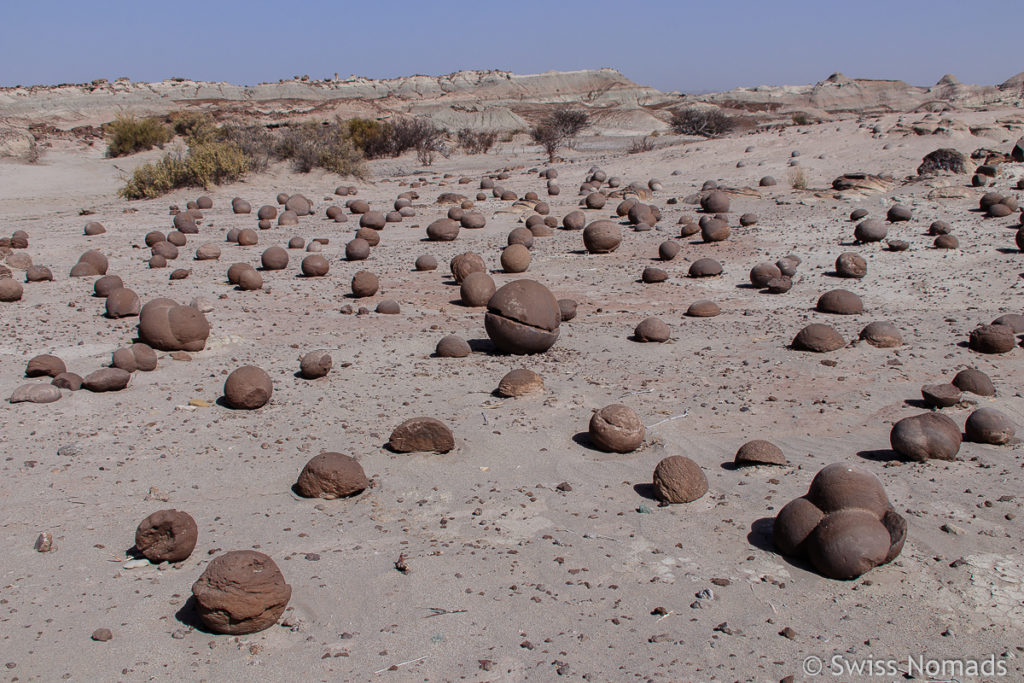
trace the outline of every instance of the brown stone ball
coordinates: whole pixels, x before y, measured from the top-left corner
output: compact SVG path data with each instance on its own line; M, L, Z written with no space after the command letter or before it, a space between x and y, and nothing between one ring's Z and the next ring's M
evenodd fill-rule
M435 270L438 266L437 259L431 255L422 255L416 258L414 266L417 271L430 271Z
M614 252L620 245L622 240L621 229L619 225L609 220L598 220L589 224L583 231L583 239L586 249L593 254Z
M671 261L677 256L680 250L680 245L673 240L666 240L659 245L659 258L664 261Z
M518 244L523 245L529 249L534 245L534 236L531 230L523 226L515 228L509 232L507 239L507 245Z
M599 192L592 192L586 196L584 203L585 203L587 209L597 210L601 209L605 206L607 199L605 195Z
M452 432L445 424L435 418L425 417L416 417L405 421L399 425L392 431L387 445L392 450L399 453L420 452L433 452L444 453L453 449L455 445Z
M690 317L714 317L721 314L721 309L716 303L710 300L698 300L690 305L685 314Z
M642 445L645 433L644 425L635 411L623 404L612 404L594 412L591 418L589 426L589 435L591 443L599 449L608 452L625 453L634 451Z
M101 298L106 298L110 292L116 289L122 288L124 284L121 278L117 275L109 274L101 277L94 282L94 296Z
M287 201L284 203L286 211L290 211L299 216L305 216L313 213L313 208L312 203L307 198L300 194L296 194L288 197Z
M289 256L286 250L279 246L272 246L265 250L261 256L261 263L263 268L268 271L281 270L285 269L288 265L289 261Z
M722 274L722 265L716 260L709 258L702 258L693 262L689 268L688 272L690 277L697 278L718 276Z
M935 248L944 249L959 249L959 241L955 236L947 234L945 235L940 235L936 237L933 243Z
M528 247L520 243L514 243L505 248L502 252L500 260L503 270L507 273L521 273L526 271L529 267L531 260L531 255Z
M301 270L303 275L307 277L321 277L326 275L329 270L329 263L322 255L314 253L305 257L301 263Z
M749 276L750 281L753 286L759 289L767 287L769 281L782 276L781 272L777 265L766 262L755 265L751 270Z
M667 324L655 317L649 317L640 322L636 327L634 331L634 336L637 341L658 343L668 341L671 336L671 331Z
M67 371L64 361L52 354L42 354L32 357L27 364L25 371L25 376L30 378L47 376L54 377Z
M370 211L370 205L366 200L358 199L354 199L346 204L352 214L364 214Z
M474 211L465 211L459 220L462 228L471 229L480 229L486 226L487 221L482 213Z
M382 212L376 211L369 211L362 214L359 221L359 226L369 228L376 230L383 230L386 224L386 217Z
M243 550L224 553L213 560L191 588L196 601L196 612L206 629L214 633L233 635L244 635L264 630L275 624L283 613L291 596L291 588L285 581L278 567L270 557L257 551Z
M854 232L854 236L856 240L863 243L878 242L882 240L886 237L888 229L885 223L878 219L866 219L857 225Z
M138 525L135 535L135 547L146 559L155 564L163 562L182 562L190 556L196 546L198 538L198 527L192 516L185 512L172 509L156 511L148 516Z
M821 312L842 315L849 315L863 313L863 305L860 297L853 293L843 289L835 289L827 292L821 295L816 304L816 309Z
M230 408L248 410L260 408L269 402L273 393L273 385L270 377L267 372L256 366L249 365L238 368L229 374L225 382L223 392L225 401Z
M354 275L351 282L351 288L353 296L357 298L363 298L372 296L377 293L379 286L379 279L374 273L365 270L361 270Z
M107 318L117 319L125 317L139 316L141 309L141 301L137 294L131 290L123 287L109 292L106 298L105 307L105 313Z
M300 360L300 375L306 379L315 379L323 377L327 375L333 366L333 361L330 353L326 350L314 350L303 355Z
M912 212L910 208L902 205L897 204L889 208L887 215L887 219L891 222L903 222L911 220L912 216Z
M679 504L691 502L703 496L708 491L708 484L706 476L701 468L692 460L683 456L676 455L667 457L661 460L656 467L653 474L654 495L658 500L672 504Z
M841 335L833 328L827 325L819 323L811 323L799 331L792 343L794 349L821 353L834 351L844 346L845 342Z
M305 246L305 241L302 237L295 236L289 239L288 245L288 249L303 249Z
M487 304L488 310L485 316L485 327L489 337L500 351L516 354L542 353L554 344L558 337L561 318L560 306L551 292L544 285L532 280L523 279L511 282L498 289Z
M845 252L838 257L835 263L835 269L837 274L842 277L849 278L863 278L867 272L867 264L864 258L855 252Z
M668 278L668 273L663 269L651 266L647 266L642 272L641 277L641 281L647 284L653 284L665 282Z
M179 249L168 241L162 241L151 247L151 252L154 257L158 256L166 260L165 262L177 259L179 255Z
M142 307L138 327L140 340L157 350L166 351L199 351L203 349L210 331L210 324L199 309L191 306L183 306L170 299L160 298L149 301Z
M105 227L100 223L95 221L89 221L84 228L84 235L89 236L94 236L106 233Z
M565 230L581 230L585 227L586 221L585 215L582 211L574 210L565 215L562 220L562 225Z
M151 231L145 235L144 241L147 247L151 247L159 242L166 241L166 237L165 234L159 231Z
M237 243L241 246L252 246L258 244L258 233L254 230L247 228L239 231L237 238Z
M370 254L370 245L366 240L357 237L346 244L345 251L346 259L351 261L366 260Z
M728 213L730 209L730 203L729 196L724 192L718 190L715 190L703 195L700 200L700 205L703 211L711 214Z
M390 299L383 299L378 304L375 309L376 312L380 314L391 315L395 315L400 313L400 306L397 301Z
M48 267L39 265L31 265L26 270L26 282L34 282L53 281L53 276L52 272Z
M457 284L461 284L468 275L473 272L486 272L486 266L482 258L477 254L473 252L465 252L452 258L450 262L450 270Z
M965 424L964 432L968 440L973 442L997 445L1005 444L1011 440L1015 433L1015 425L1009 417L997 409L988 407L982 407L971 413Z
M783 466L788 464L786 459L781 449L767 440L752 440L742 445L735 454L734 461L735 466L756 465L776 465Z
M369 247L374 247L378 245L381 239L379 231L369 228L359 228L355 234L355 237L363 240L367 243Z
M726 221L717 218L713 218L706 221L700 230L702 240L707 243L719 242L727 240L731 233L731 229Z
M902 345L902 337L897 327L889 321L875 321L864 327L859 334L859 338L869 344L878 348L894 348Z
M449 335L442 338L437 344L435 348L435 353L438 357L453 358L462 358L468 356L471 352L471 348L465 340L456 335Z
M285 227L292 227L299 224L298 216L294 211L288 210L284 210L278 218L278 226Z
M496 290L496 286L490 275L482 271L476 271L467 275L463 280L460 287L460 298L465 306L474 307L485 307Z
M148 262L149 267L152 269L166 268L167 264L167 259L163 255L157 254L151 257ZM86 264L79 264L82 265L88 265Z
M511 371L502 377L498 384L497 393L501 396L510 398L523 396L544 391L544 381L540 374L528 369L520 368Z
M575 300L563 298L557 300L559 311L560 319L562 322L569 321L575 318L577 313L577 303Z
M975 352L990 354L1005 353L1015 349L1016 341L1012 328L1004 325L982 325L971 331L969 338L969 348Z
M311 498L335 499L349 497L359 494L370 485L363 469L357 460L350 456L334 452L324 452L314 457L307 462L300 474L294 487L295 492L302 497Z
M238 262L233 264L228 268L226 276L229 283L235 285L237 285L242 272L253 269L253 267L247 263Z
M915 461L925 461L929 459L953 460L958 452L961 444L961 432L955 422L948 416L937 412L930 412L901 419L895 423L890 433L890 443L894 451L907 459Z
M198 247L195 254L195 260L199 261L208 260L217 260L221 255L221 250L219 246L213 243L205 243Z
M951 382L963 391L982 396L994 396L996 393L994 385L988 375L979 370L972 368L968 368L957 373L957 374Z
M260 220L272 220L278 217L278 209L272 205L265 205L260 207L257 213L257 218Z
M108 268L108 258L100 252L95 250L88 250L81 255L79 259L79 263L90 263L99 275L106 275Z
M232 200L232 210L234 214L249 214L252 210L251 204L245 200L237 197Z
M166 241L177 247L184 247L187 243L187 238L185 234L179 231L172 231L167 234Z
M263 279L261 275L256 269L251 268L242 271L239 275L237 288L242 291L253 291L262 289L263 284Z
M433 241L452 241L457 238L460 230L460 224L452 219L444 218L435 221L428 225L426 232L428 240Z

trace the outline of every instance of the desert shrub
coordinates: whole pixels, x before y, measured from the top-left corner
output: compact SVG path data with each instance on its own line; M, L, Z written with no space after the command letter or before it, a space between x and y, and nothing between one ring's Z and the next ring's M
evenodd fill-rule
M230 124L226 124L220 127L220 136L223 140L237 145L249 161L251 171L259 173L267 170L276 142L275 137L263 126L256 125L250 126L238 126Z
M190 110L183 110L172 114L169 118L175 134L184 137L189 145L192 145L215 141L221 137L220 130L210 113Z
M807 189L808 185L806 175L803 169L795 166L790 172L789 175L790 186L794 189L803 190Z
M156 118L138 118L129 114L120 114L106 126L110 139L107 152L108 156L113 157L122 156L162 146L171 140L172 135L171 130L164 124Z
M805 112L797 112L792 115L791 119L794 124L800 126L813 124L814 122L810 116L810 115Z
M468 154L476 154L487 153L493 146L497 140L497 133L494 131L474 131L467 128L462 128L456 134L456 138L461 148Z
M445 131L426 118L420 117L409 119L401 119L390 125L391 143L391 155L397 156L410 149L415 149L420 163L426 165L431 165L437 152L447 157L449 153L445 140Z
M182 187L208 187L212 184L221 184L238 180L250 170L249 160L236 144L229 142L206 142L194 146L185 151L179 150L165 154L160 160L137 167L119 191L119 195L127 199L140 199L153 198Z
M321 168L340 175L352 175L360 177L364 174L360 153L350 136L350 122L319 123L309 122L289 127L283 131L274 148L273 155L277 158L291 161L294 169L298 172L306 173L315 168Z
M716 137L727 134L735 128L736 124L735 119L718 109L699 107L686 107L673 112L670 124L673 130L678 134L695 135L706 137Z
M549 162L554 160L557 150L563 146L573 146L577 137L581 131L589 125L589 115L582 111L562 107L550 113L537 125L529 131L535 143L543 147L548 156Z
M634 154L648 152L654 150L655 146L651 136L645 136L641 138L634 138L630 147L627 153Z
M379 158L387 156L393 156L392 127L390 123L384 123L370 119L354 118L346 121L347 135L352 145L368 159Z

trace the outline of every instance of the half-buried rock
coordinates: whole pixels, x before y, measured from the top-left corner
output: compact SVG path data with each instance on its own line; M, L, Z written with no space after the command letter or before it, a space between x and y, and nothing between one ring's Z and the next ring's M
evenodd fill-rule
M654 494L657 499L666 503L675 504L687 503L699 499L708 491L708 482L702 469L692 460L683 456L676 455L663 458L655 468L653 475Z
M311 498L335 499L353 496L368 488L369 482L362 467L356 459L350 456L334 452L324 452L310 459L302 470L294 487L295 492L302 497Z
M152 300L142 307L138 327L139 339L153 348L162 351L201 351L205 346L210 330L210 325L202 312L191 306L180 305L171 299L161 298Z
M49 403L57 401L61 398L61 392L59 388L52 384L32 383L20 386L13 391L9 399L9 403L19 403L23 402L36 403Z
M591 443L596 447L606 452L627 453L635 450L642 445L645 433L644 425L636 412L627 406L619 404L612 404L594 412L589 423L589 435Z
M714 317L721 314L721 309L716 303L710 300L699 300L692 303L686 311L686 315L690 317Z
M890 348L897 347L902 345L902 337L897 327L889 321L876 321L869 324L862 329L859 335L860 339L877 348Z
M392 450L399 453L420 452L431 452L446 453L454 448L454 438L450 429L443 423L435 418L425 417L417 417L405 421L395 428L391 434L387 446Z
M834 329L827 325L819 323L811 323L798 332L792 343L794 349L821 353L834 351L844 346L845 342L841 335Z
M114 367L97 370L91 373L84 378L82 386L86 390L98 393L123 390L129 384L131 377L131 373L125 370Z
M25 371L25 376L30 378L37 377L55 377L60 374L66 372L67 368L63 360L54 355L48 354L41 354L31 358L27 364Z
M143 343L135 343L130 346L118 348L112 355L112 366L130 372L140 371L147 372L155 370L158 362L157 354L151 347Z
M893 450L906 459L921 462L931 459L946 460L953 460L960 448L962 438L960 430L954 421L946 415L934 411L901 419L895 423L890 433L890 443Z
M553 294L544 286L533 280L522 279L511 282L498 289L487 304L488 311L485 316L485 327L488 335L497 348L503 352L515 354L527 354L544 352L552 346L558 338L561 313L559 305Z
M131 289L121 287L112 291L107 295L105 303L105 314L107 318L115 319L138 316L141 310L141 302L137 294Z
M929 407L936 408L950 407L956 405L961 400L961 389L950 383L924 385L921 390L922 396Z
M735 455L734 462L735 466L758 465L775 465L784 466L788 463L781 449L767 440L752 440L742 445Z
M976 410L968 417L964 430L967 439L973 442L1000 445L1009 442L1015 434L1015 426L1008 416L996 409L988 407L984 407Z
M192 516L185 512L172 509L158 511L148 516L138 525L135 536L135 544L138 551L147 559L156 564L163 562L180 562L188 558L195 548L198 537L198 527Z
M465 340L456 335L447 335L438 342L435 349L435 353L438 357L453 358L460 358L467 357L471 352L471 348Z
M272 559L263 553L250 550L226 552L213 560L191 588L196 601L196 612L206 628L216 634L243 635L261 631L275 624L285 610L291 595L291 588Z
M333 361L330 353L326 350L314 350L303 355L300 361L300 373L303 378L308 379L315 379L323 377L327 375L333 366Z
M256 409L261 407L269 401L273 392L273 384L268 374L260 368L250 365L238 368L229 375L224 384L224 398L229 407L236 409Z
M543 378L536 372L524 368L520 368L511 371L501 378L497 390L498 394L504 397L518 397L543 392L544 388Z
M699 258L690 265L688 272L690 277L694 278L711 277L717 276L722 274L722 265L716 260L709 258Z
M671 335L671 331L667 324L655 317L650 317L640 322L636 327L634 331L634 336L637 341L646 342L654 342L658 343L667 341Z
M972 330L969 336L969 349L980 353L993 354L1010 352L1016 345L1016 341L1012 327L1001 325L982 325Z
M981 396L994 396L996 393L994 385L990 378L984 373L972 367L959 371L952 381L961 391L975 394Z
M780 553L808 560L825 577L844 580L857 578L874 567L891 561L901 552L906 536L907 523L892 507L880 482L870 473L858 467L835 463L824 467L815 477L807 494L788 503L776 516L773 527L773 541Z
M863 305L859 296L847 290L841 289L835 289L822 294L819 298L816 305L817 310L826 313L842 315L851 315L863 312Z

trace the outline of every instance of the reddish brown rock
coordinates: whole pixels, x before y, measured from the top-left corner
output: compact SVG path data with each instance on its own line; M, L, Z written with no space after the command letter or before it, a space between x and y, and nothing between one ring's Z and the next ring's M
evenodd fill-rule
M417 417L405 421L395 428L391 434L387 446L392 450L399 453L418 452L431 452L446 453L454 448L454 438L450 429L443 423L435 418L425 417Z
M305 257L301 263L301 268L302 274L306 277L321 277L326 275L329 270L328 260L319 254L314 253Z
M969 338L969 346L971 350L981 353L992 354L1006 353L1014 349L1016 341L1012 328L1004 325L982 325L971 331Z
M558 337L561 314L558 302L547 288L534 280L516 280L499 288L487 303L488 311L485 317L485 325L488 335L498 349L507 353L524 354L544 352L554 344Z
M967 392L982 396L994 396L996 392L994 385L989 377L984 373L977 369L970 368L959 371L952 381L952 383L964 392Z
M890 348L897 347L902 345L902 337L897 327L889 321L875 321L864 327L859 334L859 338L869 344L878 348Z
M225 382L223 391L224 399L230 408L250 410L259 408L268 403L273 393L273 385L269 375L259 367L248 365L239 368L230 373Z
M531 255L528 247L522 244L516 243L508 246L503 250L500 259L503 270L507 273L521 273L526 271L529 267L531 260Z
M636 327L634 331L634 336L636 340L643 342L654 342L658 343L668 341L671 335L671 331L667 324L655 317L650 317L640 322Z
M196 601L196 612L206 628L212 632L231 635L242 635L261 631L275 624L284 611L291 596L291 587L286 583L278 567L270 557L257 551L244 550L225 553L215 558L191 588Z
M30 378L47 376L54 377L67 371L64 361L55 355L47 354L41 354L31 358L27 364L25 371L25 376Z
M817 310L826 313L842 315L851 315L863 312L863 305L859 296L847 290L841 289L835 289L822 294L819 298L816 305Z
M659 462L654 471L653 476L654 493L656 498L661 501L672 504L679 504L691 502L703 496L708 491L708 484L706 476L701 468L692 460L683 456L676 455L666 457Z
M988 407L982 407L971 413L966 422L964 432L969 441L997 445L1005 444L1011 440L1015 433L1015 425L1009 417L997 409Z
M135 536L135 548L147 559L156 564L163 562L181 562L189 557L197 544L198 534L198 527L192 516L185 512L172 509L158 511L148 516L138 525Z
M372 296L377 293L379 286L379 279L375 274L369 271L363 270L357 272L353 277L351 283L351 288L353 296L357 298L364 298Z
M488 302L495 293L497 287L490 275L481 271L476 271L468 274L462 281L460 288L460 297L464 306L475 307L481 307L486 306Z
M697 278L718 276L722 274L722 265L716 260L709 258L699 258L690 265L688 272L690 277Z
M300 373L303 378L308 379L315 379L326 376L332 368L333 362L331 355L327 350L316 350L304 354L300 360Z
M598 220L587 225L583 232L583 239L586 249L591 253L609 253L615 251L622 242L621 230L618 224L608 220Z
M692 317L713 317L721 314L721 309L715 302L708 300L698 300L690 305L686 311L686 315Z
M314 457L307 462L300 474L294 487L295 492L302 497L311 498L335 499L350 497L360 493L370 486L369 482L362 467L356 459L350 456L334 452L324 452Z
M128 386L131 378L131 373L116 367L111 367L98 370L87 375L83 380L82 387L89 391L98 393L122 390Z
M109 292L106 298L105 305L105 313L108 318L116 319L126 317L131 317L140 315L141 307L141 302L137 294L131 290L123 287Z
M961 444L961 432L955 422L948 416L934 411L901 419L895 423L890 433L890 443L894 451L907 459L915 461L925 461L930 459L953 460L958 452Z
M525 368L520 368L511 371L501 378L497 390L498 394L504 397L519 397L544 391L544 382L542 377L537 373Z
M773 465L784 466L788 463L781 449L767 440L752 440L742 445L734 456L734 464L738 466L751 465Z
M289 260L289 256L286 249L279 246L271 246L262 253L261 258L261 264L264 269L270 271L282 270L288 267Z
M589 426L589 434L591 443L599 449L608 452L625 453L633 451L642 445L645 433L644 425L635 411L625 405L613 404L594 412L591 418Z
M950 407L956 405L961 400L961 389L950 383L924 385L921 390L924 401L931 407L936 408Z
M166 351L199 351L203 349L210 331L210 326L204 315L197 308L180 305L171 299L160 298L148 302L141 310L138 328L140 340L157 350Z
M811 323L799 331L792 343L794 349L823 353L834 351L844 346L845 342L841 335L832 327L819 323Z

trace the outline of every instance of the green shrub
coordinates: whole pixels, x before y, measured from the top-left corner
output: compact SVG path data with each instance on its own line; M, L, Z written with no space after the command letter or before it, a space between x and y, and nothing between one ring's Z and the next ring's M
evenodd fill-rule
M114 121L107 124L106 128L110 138L107 153L109 157L117 157L151 149L156 146L161 147L171 139L172 135L171 130L159 120L154 118L144 118L140 119L128 114L119 114Z
M814 122L810 115L805 112L797 112L792 115L791 119L794 124L800 126L809 125Z
M206 112L187 110L176 112L169 117L175 134L185 137L190 146L207 142L211 142L221 138L221 132L212 116Z
M208 187L212 184L221 184L238 180L250 170L249 160L236 144L229 142L206 142L192 147L186 152L179 151L166 154L158 161L142 165L136 169L119 191L119 195L126 199L145 199L154 198L181 187Z
M370 119L354 118L347 121L347 136L355 148L362 153L364 157L370 159L398 155L394 152L393 137L393 126L389 123L384 123Z

